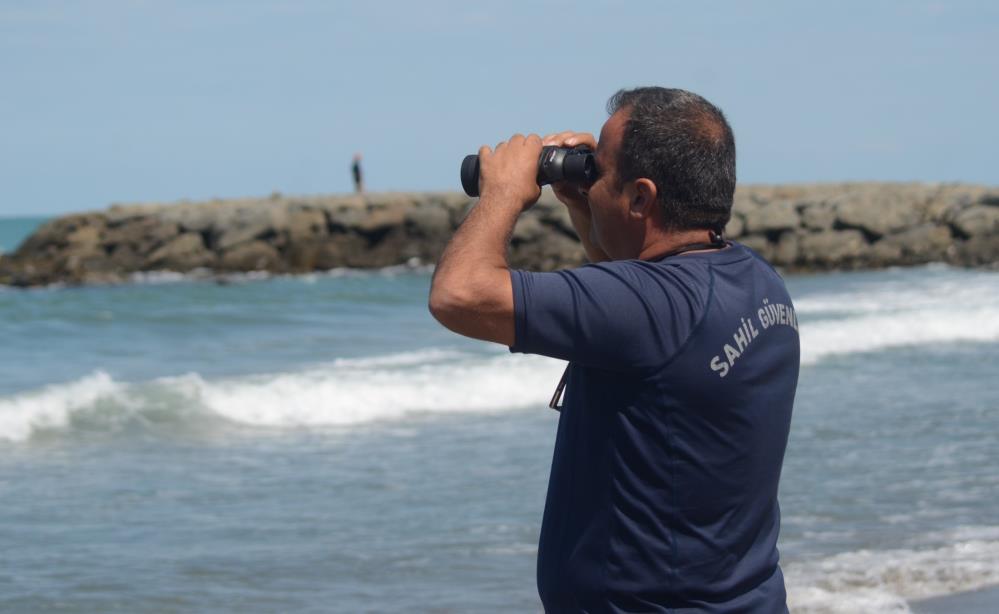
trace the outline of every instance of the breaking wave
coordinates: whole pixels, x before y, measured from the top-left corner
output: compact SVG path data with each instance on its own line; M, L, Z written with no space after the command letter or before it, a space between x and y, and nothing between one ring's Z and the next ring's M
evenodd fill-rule
M368 358L344 359L301 370L212 380L195 373L134 383L119 381L101 370L79 380L0 398L0 441L23 441L42 431L88 426L102 430L133 422L179 422L206 419L259 427L309 427L342 426L394 419L417 413L476 412L545 405L565 363L543 357L430 349ZM951 343L994 343L999 341L999 285L996 274L964 274L959 278L933 278L931 270L925 279L875 283L850 287L840 292L808 293L796 302L800 325L803 364L814 364L831 357L919 345ZM329 275L353 275L351 271L329 272ZM170 277L148 283L173 282Z
M826 357L900 347L942 343L979 342L999 342L999 277L994 272L963 276L959 279L941 279L930 276L921 281L889 282L880 281L875 285L859 287L846 292L810 294L795 300L795 308L799 315L803 364L812 364Z
M535 405L544 407L565 363L537 356L484 355L434 349L369 358L345 359L299 372L266 374L210 381L195 373L138 383L121 382L100 371L78 380L0 399L0 440L25 441L40 431L81 427L112 429L130 421L173 421L213 419L255 427L312 427L345 426L424 413L490 412Z

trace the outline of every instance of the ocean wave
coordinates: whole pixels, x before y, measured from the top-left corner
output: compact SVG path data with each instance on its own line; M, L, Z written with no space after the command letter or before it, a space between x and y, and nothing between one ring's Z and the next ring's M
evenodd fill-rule
M795 309L799 314L803 364L811 364L829 356L869 352L898 347L957 342L999 342L999 277L992 273L971 273L957 278L930 278L880 283L876 286L856 288L844 292L811 294L795 300Z
M295 373L276 373L215 380L209 380L196 373L138 383L118 382L102 371L73 382L59 384L0 400L0 440L22 442L43 431L79 428L114 430L132 422L179 422L210 418L253 427L320 427L347 426L423 413L491 412L531 406L544 407L565 363L537 356L478 354L436 349L365 358L344 359Z
M71 383L52 385L39 391L0 400L0 438L12 441L22 441L30 437L36 429L49 429L66 428L73 413L94 408L99 401L112 398L120 392L121 386L113 381L109 375L103 372L97 372L91 375Z
M965 527L949 533L946 537L950 542L944 546L905 549L852 551L817 560L789 563L784 565L790 611L808 614L887 613L911 612L910 601L975 590L999 584L999 530L995 527Z
M899 347L924 345L938 343L973 342L999 342L999 307L927 309L893 313L877 313L853 318L800 322L802 364L812 364L830 356L875 351Z
M975 307L986 306L999 306L999 275L992 272L978 272L958 271L959 275L941 278L929 276L918 278L909 276L902 280L886 280L834 292L820 292L794 298L795 308L799 315L850 315L958 307L964 305Z

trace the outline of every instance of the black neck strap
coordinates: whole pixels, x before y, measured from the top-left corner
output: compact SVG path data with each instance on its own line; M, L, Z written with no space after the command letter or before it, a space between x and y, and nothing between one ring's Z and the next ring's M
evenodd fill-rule
M692 251L715 249L721 249L729 246L728 242L724 240L721 233L714 230L709 230L709 242L698 242L687 244L666 253L650 259L651 260L661 260L684 253Z

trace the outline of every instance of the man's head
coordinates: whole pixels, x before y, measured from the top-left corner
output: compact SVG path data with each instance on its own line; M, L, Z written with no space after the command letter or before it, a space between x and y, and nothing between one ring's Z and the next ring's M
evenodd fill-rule
M608 102L610 117L602 130L597 152L597 162L601 176L590 189L590 201L594 216L594 231L603 247L614 249L614 243L631 243L640 231L644 233L647 220L654 217L656 225L669 233L701 229L721 231L729 220L736 180L734 136L721 111L700 96L683 90L654 87L618 91ZM614 200L619 207L600 206ZM648 209L649 202L654 202L658 211Z

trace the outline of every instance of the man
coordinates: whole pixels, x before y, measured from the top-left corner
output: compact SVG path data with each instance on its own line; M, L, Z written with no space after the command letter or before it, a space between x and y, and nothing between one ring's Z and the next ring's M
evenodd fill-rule
M723 242L720 234L730 216L735 183L734 138L721 112L701 97L681 90L643 87L615 94L598 144L590 134L569 132L544 137L516 135L494 149L480 148L480 200L454 236L437 266L430 294L430 311L443 325L460 334L507 345L511 351L542 354L569 361L539 547L538 584L544 607L551 612L786 612L784 583L776 547L779 529L778 482L788 434L799 363L797 321L783 281L766 262L743 245ZM537 162L542 145L594 147L598 177L590 187L555 186L593 264L547 274L508 270L504 250L518 216L538 199Z
M360 152L358 152L353 155L351 170L355 189L355 193L360 194L364 192L363 176L361 166L362 156Z

